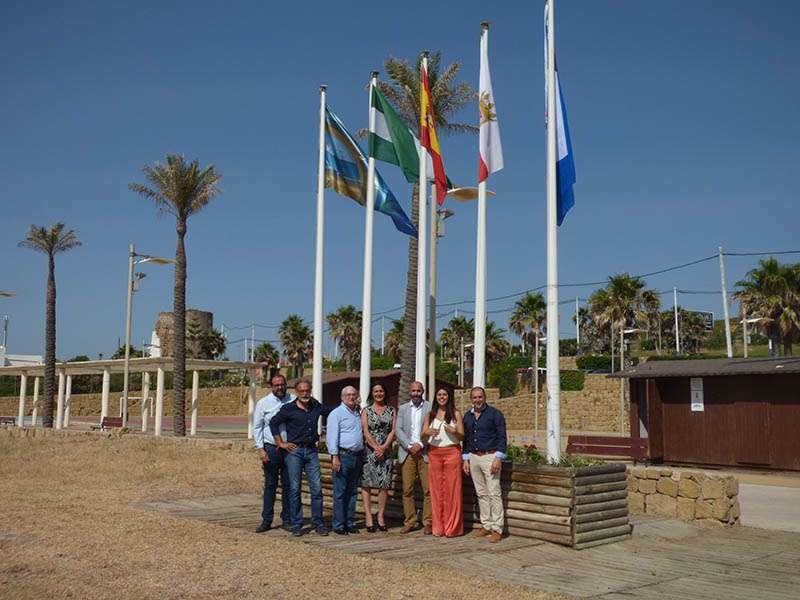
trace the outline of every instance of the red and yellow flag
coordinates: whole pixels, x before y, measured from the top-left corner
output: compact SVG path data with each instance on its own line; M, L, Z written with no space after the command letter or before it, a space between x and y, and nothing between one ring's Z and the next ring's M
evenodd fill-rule
M435 127L435 115L433 111L427 72L424 62L420 67L421 75L420 104L420 138L422 146L426 148L430 154L433 163L434 177L437 193L437 204L443 205L447 191L447 179L444 169L439 145Z

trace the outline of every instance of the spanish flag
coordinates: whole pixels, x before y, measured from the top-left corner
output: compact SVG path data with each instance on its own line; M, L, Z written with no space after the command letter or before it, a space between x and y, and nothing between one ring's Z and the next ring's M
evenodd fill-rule
M422 146L426 148L430 154L433 163L434 177L437 193L437 204L443 205L447 191L447 179L444 169L438 139L435 128L435 115L433 110L426 66L424 62L420 66L421 77L420 96L420 138Z

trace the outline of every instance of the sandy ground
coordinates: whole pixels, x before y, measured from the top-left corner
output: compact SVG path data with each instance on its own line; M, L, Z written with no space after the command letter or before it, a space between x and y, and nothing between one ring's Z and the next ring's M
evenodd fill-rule
M254 454L159 443L149 438L86 438L26 438L0 439L0 597L5 598L367 598L504 598L556 598L560 596L499 584L429 563L403 564L350 555L338 550L325 549L196 521L182 520L136 508L136 502L260 491L261 471Z

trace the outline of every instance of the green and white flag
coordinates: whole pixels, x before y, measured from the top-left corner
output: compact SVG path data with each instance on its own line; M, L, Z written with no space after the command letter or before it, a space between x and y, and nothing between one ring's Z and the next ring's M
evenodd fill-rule
M419 143L408 127L398 115L376 86L373 89L371 108L374 114L375 129L369 132L369 155L375 159L395 164L401 168L407 181L414 183L419 180Z

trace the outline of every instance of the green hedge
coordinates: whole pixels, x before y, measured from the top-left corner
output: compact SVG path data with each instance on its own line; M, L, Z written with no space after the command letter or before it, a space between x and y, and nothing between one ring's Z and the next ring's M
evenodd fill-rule
M577 357L576 362L578 369L591 371L596 370L604 370L611 371L611 357L608 355L582 355Z
M509 360L492 367L489 371L487 379L488 387L499 388L501 398L511 396L516 392L517 378L516 368Z
M562 370L560 373L560 386L563 391L581 391L584 387L585 375L582 371L574 370Z

